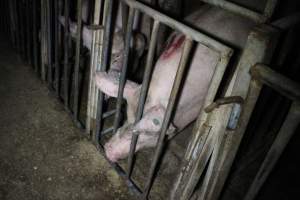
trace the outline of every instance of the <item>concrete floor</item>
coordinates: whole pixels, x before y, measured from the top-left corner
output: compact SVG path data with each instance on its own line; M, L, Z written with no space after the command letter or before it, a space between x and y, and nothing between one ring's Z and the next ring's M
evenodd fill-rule
M124 183L97 151L95 147L81 135L80 131L74 126L70 118L56 98L52 96L47 88L34 73L30 66L24 66L23 62L13 50L10 44L5 39L5 37L0 37L0 150L0 200L31 200L35 199L52 200L67 200L76 199L84 200L135 199L128 191Z

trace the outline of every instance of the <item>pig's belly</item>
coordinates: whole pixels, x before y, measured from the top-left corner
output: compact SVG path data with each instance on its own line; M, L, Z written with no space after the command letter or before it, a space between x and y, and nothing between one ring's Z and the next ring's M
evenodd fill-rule
M219 54L216 52L201 44L197 44L194 56L190 57L192 60L190 65L187 69L187 76L183 83L183 87L179 97L179 101L175 110L175 114L173 122L179 129L183 128L194 120L195 120L199 113L208 89L213 74L219 58ZM168 58L160 57L155 67L150 84L148 96L148 108L159 104L166 108L169 100L171 91L179 64L183 44L181 47L171 55Z

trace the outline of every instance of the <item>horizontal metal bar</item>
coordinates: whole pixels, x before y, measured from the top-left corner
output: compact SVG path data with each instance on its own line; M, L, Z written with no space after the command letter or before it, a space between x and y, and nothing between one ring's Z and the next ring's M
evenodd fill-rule
M116 113L116 109L108 111L104 113L103 112L102 119L103 119L107 118L115 114Z
M140 2L133 0L120 0L126 2L129 6L142 12L146 14L156 20L178 31L179 31L188 37L204 45L209 47L218 52L223 56L228 56L232 54L232 49L228 47L220 42L186 25L175 20L168 16L163 14Z
M229 11L243 16L251 19L256 22L263 23L267 21L269 19L264 15L249 9L243 7L231 2L224 0L200 0L202 1L209 4L222 8Z
M108 128L104 130L101 132L101 136L109 133L113 131L114 129L114 127L109 127L111 128Z
M271 25L284 30L288 29L296 25L300 22L300 12L297 12L297 13L290 15L286 17L284 17L271 23Z
M272 69L265 65L261 64L257 64L250 69L250 72L253 78L267 85L281 94L295 101L300 101L300 85L297 83L274 71Z

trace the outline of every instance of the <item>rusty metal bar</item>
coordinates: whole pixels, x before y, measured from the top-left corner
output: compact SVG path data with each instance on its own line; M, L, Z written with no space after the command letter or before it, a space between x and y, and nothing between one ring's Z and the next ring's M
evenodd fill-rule
M74 79L74 117L77 122L79 119L79 88L80 90L79 81L79 74L80 56L81 40L82 18L81 20L82 14L82 0L77 0L77 25L76 44L76 51L75 60Z
M118 128L119 128L121 117L121 111L123 99L123 94L124 88L126 81L126 77L128 65L130 49L130 44L132 37L132 29L134 21L135 10L132 8L130 8L129 13L127 27L125 41L124 58L123 60L121 73L118 91L117 104L116 108L117 110L114 123L114 133L116 133Z
M65 19L64 38L64 102L66 110L69 110L69 43L70 39L69 26L70 25L69 20L70 16L69 15L69 0L65 0L64 3L64 15Z
M280 130L266 156L247 193L244 199L245 200L253 200L257 195L260 189L264 183L282 154L285 148L298 127L300 120L300 106L299 101L293 103L285 120Z
M158 163L159 159L160 159L165 142L166 133L170 123L172 114L175 106L176 101L184 75L185 70L187 66L188 60L193 44L193 40L190 38L186 38L183 49L183 52L181 57L180 62L176 75L175 79L170 96L170 97L162 125L161 131L158 140L156 148L154 157L152 161L151 166L143 195L143 199L147 199L148 196L153 183L153 179Z
M155 53L156 46L158 33L160 24L160 22L156 20L154 22L151 36L149 49L147 57L146 66L144 74L142 86L140 95L139 100L135 122L136 124L142 117L145 103L149 86L153 69L153 61ZM128 160L128 166L127 175L130 180L131 173L133 168L133 160L136 146L138 138L138 134L133 134L131 142L129 155Z
M283 95L294 101L300 101L300 85L297 83L293 81L278 73L277 73L267 66L262 64L257 64L250 69L250 72L253 78L267 85Z

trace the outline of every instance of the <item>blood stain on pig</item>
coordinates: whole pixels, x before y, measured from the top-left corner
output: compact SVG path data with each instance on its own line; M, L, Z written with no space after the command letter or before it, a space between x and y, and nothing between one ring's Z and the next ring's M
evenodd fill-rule
M165 49L163 54L162 55L162 59L167 59L172 56L172 54L178 50L181 46L183 43L185 39L185 36L183 35L179 36L179 39L178 36L174 35L168 43Z

